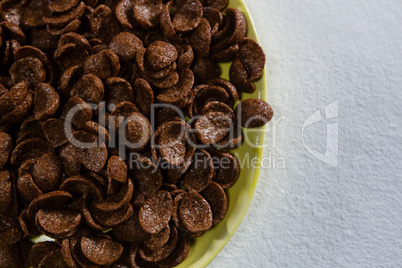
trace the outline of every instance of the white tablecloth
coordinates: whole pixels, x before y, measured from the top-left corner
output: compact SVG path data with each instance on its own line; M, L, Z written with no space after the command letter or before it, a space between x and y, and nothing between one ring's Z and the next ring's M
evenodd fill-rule
M271 133L267 133L266 166L262 171L255 197L247 216L230 242L210 265L211 268L262 267L402 267L402 133L402 98L402 2L398 0L302 0L244 0L249 8L267 56L268 98L276 113L276 119L270 126Z

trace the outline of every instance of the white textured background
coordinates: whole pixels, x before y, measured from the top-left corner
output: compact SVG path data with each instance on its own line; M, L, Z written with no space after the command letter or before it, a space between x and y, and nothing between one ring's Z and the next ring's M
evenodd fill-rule
M402 1L396 0L244 0L249 8L267 56L268 97L278 117L283 118L277 125L276 133L267 133L267 142L273 144L272 136L277 136L276 147L271 145L265 151L265 156L286 162L286 168L273 167L262 170L256 194L248 214L233 238L211 264L211 268L232 267L402 267L402 93ZM303 123L310 115L334 101L339 101L339 166L332 167L315 158L306 151L302 143L301 132ZM308 127L305 132L305 142L316 151L325 151L326 125L323 121Z

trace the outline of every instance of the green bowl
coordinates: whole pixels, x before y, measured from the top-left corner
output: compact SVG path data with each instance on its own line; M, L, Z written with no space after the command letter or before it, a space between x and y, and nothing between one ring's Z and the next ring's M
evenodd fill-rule
M199 268L206 267L218 254L229 241L241 223L245 216L252 201L257 184L260 171L260 164L263 152L264 138L264 133L263 128L250 130L243 129L244 139L243 143L241 147L230 151L235 154L241 166L240 176L236 184L227 191L228 199L228 208L227 213L223 221L201 236L195 239L191 246L188 258L179 266L180 268L189 267ZM230 0L229 6L236 8L242 11L247 21L248 28L246 36L258 41L258 37L248 10L242 0ZM257 90L251 94L242 93L241 99L257 98L266 100L266 77L265 70L262 78L255 83ZM225 63L221 65L222 69L222 77L228 79L229 74L230 63ZM52 240L44 236L40 236L31 240L36 242ZM254 161L254 165L250 164Z
M245 130L244 128L243 132L245 140L240 148L230 151L237 156L242 167L238 181L227 191L228 197L228 208L227 213L223 221L201 236L195 239L191 246L188 258L178 267L182 268L187 267L192 267L197 268L206 267L218 254L229 241L241 223L245 216L252 201L257 184L260 171L260 165L263 152L264 138L264 133L263 129ZM243 12L248 24L247 37L251 38L258 41L256 31L248 10L242 0L229 0L229 6L236 8ZM266 75L264 71L262 78L255 83L257 90L251 94L242 93L241 99L257 98L266 100ZM223 73L222 77L228 79L230 63L221 64ZM251 166L252 158L256 164Z

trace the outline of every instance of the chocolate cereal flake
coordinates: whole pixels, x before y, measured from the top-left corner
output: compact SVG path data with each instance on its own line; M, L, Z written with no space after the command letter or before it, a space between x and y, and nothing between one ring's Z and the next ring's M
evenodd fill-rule
M151 106L154 102L154 94L152 88L146 80L140 78L135 81L135 82L133 87L135 95L135 103L140 111L141 111L141 113L148 117L151 115Z
M200 24L203 12L201 3L197 0L183 0L181 1L176 1L177 7L177 11L173 18L173 25L176 31L180 33L185 33L189 32L193 30Z
M134 2L134 16L137 21L140 25L146 29L150 29L154 28L158 25L159 21L159 17L163 6L162 0L138 0Z
M135 21L133 9L134 9L134 0L122 0L117 4L116 8L115 13L118 20L121 25L128 28L129 29L133 29L136 25L136 21Z
M53 148L57 148L62 146L68 142L65 131L64 130L65 122L62 120L54 118L52 118L45 121L42 125L42 129L46 137L49 142L53 147Z
M239 166L235 156L229 153L220 151L212 151L211 154L214 163L215 169L215 175L213 180L219 184L224 190L230 187L237 181L239 174Z
M168 224L168 226L158 233L152 235L150 238L143 242L144 247L145 247L150 250L157 250L160 248L161 248L166 245L169 240L171 229Z
M59 210L51 209L40 209L36 215L36 222L39 228L46 234L52 237L57 238L64 238L70 236L75 232L77 227L80 223L81 219L81 214L76 212Z
M41 83L36 86L34 93L34 116L36 120L41 121L46 120L55 114L59 106L59 96L55 89L51 85L43 83Z
M232 118L227 114L220 112L209 112L199 118L196 123L195 126L197 137L203 144L212 144L218 142L224 138L230 131L232 127Z
M18 180L17 181L17 186L18 192L21 198L29 202L43 194L43 192L36 184L33 179L32 175L28 173L19 176Z
M270 105L266 102L262 100L258 99L248 99L240 102L236 108L235 113L242 115L239 119L241 126L248 128L254 128L263 126L271 120L273 116L273 111ZM240 108L240 114L239 110Z
M159 232L167 226L171 217L173 206L173 202L170 193L163 191L159 191L153 196L146 200L140 210L139 215L139 220L142 227L147 233L154 234Z
M122 253L123 253L123 249L122 245L109 239L101 237L93 237L89 238L84 236L81 241L81 248L84 255L89 260L95 264L100 265L110 265L119 259Z
M204 150L198 150L194 155L196 161L191 165L189 169L183 177L180 183L186 188L193 191L200 192L207 188L212 181L214 173L214 168L211 156Z
M215 225L222 221L226 213L227 209L227 198L225 193L221 186L217 183L215 182L211 182L207 188L203 191L202 190L201 194L208 202L210 204L213 215L213 225Z
M84 65L85 67L85 73L91 73L96 75L102 79L105 80L109 78L118 76L120 68L119 59L117 55L111 50L105 49L96 54L91 56L86 60Z
M157 249L153 250L150 249L145 247L140 249L139 252L139 256L143 259L149 262L158 262L162 260L167 258L174 250L176 247L178 239L178 232L176 228L177 227L172 226L170 229L170 235L167 243L161 247Z
M143 44L141 40L135 35L131 33L126 32L122 32L115 36L114 36L109 45L109 47L112 51L118 55L120 60L123 62L127 62L132 60L136 55L138 49L143 47Z
M200 195L194 192L184 194L182 198L178 207L178 214L179 220L188 231L195 233L205 231L211 228L213 220L212 210L208 202Z
M49 192L57 189L60 183L62 176L62 164L60 158L54 153L47 153L38 158L34 166L32 171L32 175L36 185L44 192Z

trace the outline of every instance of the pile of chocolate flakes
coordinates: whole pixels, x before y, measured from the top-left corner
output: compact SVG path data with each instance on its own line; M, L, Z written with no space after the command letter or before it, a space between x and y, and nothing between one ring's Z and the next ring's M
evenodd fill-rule
M253 83L262 77L265 61L264 52L255 41L246 37L247 23L241 11L227 7L227 0L84 0L0 0L0 267L176 267L188 257L191 241L222 221L227 211L226 190L236 182L240 171L236 158L226 151L240 146L243 139L242 127L251 128L264 126L274 116L271 108L264 100L250 99L242 101L234 108L242 92L251 93L257 89ZM221 78L220 62L231 62L230 81ZM44 234L53 240L33 244L30 239Z

